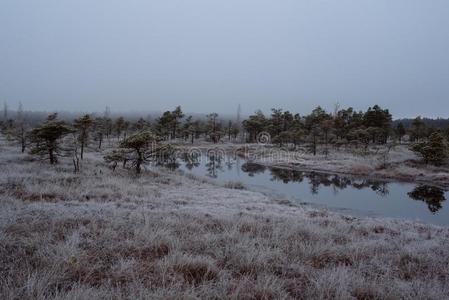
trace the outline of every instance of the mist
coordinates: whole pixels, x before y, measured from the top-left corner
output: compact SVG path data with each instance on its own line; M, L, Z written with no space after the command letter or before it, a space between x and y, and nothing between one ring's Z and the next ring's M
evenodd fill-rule
M181 105L186 112L234 114L241 103L242 113L248 114L258 109L266 111L275 106L305 114L318 105L332 111L335 102L361 110L376 104L387 107L397 117L425 116L434 117L448 117L447 104L449 93L449 17L449 3L445 1L388 0L364 1L347 0L333 1L215 1L205 0L183 1L29 1L7 0L0 3L0 102L6 101L12 109L20 102L29 110L102 111L106 105L114 111L162 111Z

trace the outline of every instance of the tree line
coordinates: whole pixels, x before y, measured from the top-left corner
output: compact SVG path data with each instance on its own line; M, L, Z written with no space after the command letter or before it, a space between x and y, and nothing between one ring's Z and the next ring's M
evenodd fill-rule
M301 146L307 147L314 156L319 153L328 154L331 148L338 149L342 147L367 151L370 145L384 145L390 143L403 143L405 136L411 144L411 149L423 157L426 162L438 164L447 158L447 142L449 138L449 126L443 129L430 126L419 116L406 126L401 122L393 123L389 110L376 105L370 107L365 111L357 111L352 108L341 109L337 107L331 113L318 106L310 114L302 115L274 107L268 116L261 111L257 111L241 122L234 120L224 120L216 113L209 114L204 118L194 118L185 114L180 106L170 111L166 111L153 121L142 118L130 120L121 116L113 118L108 108L102 116L86 114L70 122L59 120L57 114L50 114L44 122L35 126L25 115L21 104L17 110L15 116L11 116L5 105L0 126L1 131L9 138L18 142L23 153L30 147L30 153L41 156L53 163L57 163L57 158L69 151L74 158L74 164L83 159L86 147L101 150L105 143L122 149L107 157L108 161L131 161L136 170L155 153L146 153L149 144L169 142L174 143L194 143L199 139L213 143L228 142L256 143L261 133L269 134L273 145L294 150ZM64 149L61 142L67 135L71 138L75 151Z

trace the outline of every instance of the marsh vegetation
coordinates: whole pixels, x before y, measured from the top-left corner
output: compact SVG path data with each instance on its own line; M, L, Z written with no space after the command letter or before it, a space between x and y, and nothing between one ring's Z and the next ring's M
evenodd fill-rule
M2 299L171 298L285 299L330 298L347 299L416 298L440 299L448 297L449 232L447 228L393 220L350 217L322 210L307 209L282 199L274 199L255 192L220 186L207 181L164 169L142 172L138 177L120 167L113 171L104 163L101 153L86 152L79 173L74 173L70 160L60 160L58 165L49 166L18 150L2 139L0 163L1 206L0 221L0 295Z
M356 143L335 134L339 114L311 120L324 112L315 110L311 116L292 118L300 128L272 129L277 111L259 131L252 131L246 119L242 124L221 121L217 114L211 114L205 121L186 117L179 108L165 113L154 124L140 118L133 121L118 117L85 115L73 122L61 119L55 114L35 123L21 113L20 122L14 119L3 121L0 145L0 199L2 208L0 215L0 298L5 299L165 298L254 299L318 299L447 298L449 294L449 252L446 246L449 241L449 228L403 220L352 216L305 206L285 198L258 192L234 177L218 183L212 179L220 176L220 152L234 151L245 163L238 168L253 177L269 166L273 180L298 184L307 179L316 189L321 185L338 187L364 185L381 194L386 188L367 177L363 182L336 177L332 172L353 174L356 167L363 176L371 170L389 175L401 168L409 168L424 174L420 180L416 174L402 179L424 181L439 177L438 185L420 187L410 192L410 197L429 206L435 212L441 209L441 190L447 182L446 146L442 130L435 129L429 140L421 136L410 149L411 138L406 142L392 133L387 111L374 108L363 114L363 118L379 110L386 120L377 130L356 128ZM213 159L203 166L191 158L212 146ZM210 176L186 175L185 170L192 170L202 166ZM327 166L331 172L326 175L310 172ZM432 155L427 161L414 153L421 150ZM268 140L251 140L268 130ZM301 133L299 139L290 140L290 132ZM375 161L374 169L367 169ZM185 172L178 170L180 163ZM370 132L369 137L360 131Z

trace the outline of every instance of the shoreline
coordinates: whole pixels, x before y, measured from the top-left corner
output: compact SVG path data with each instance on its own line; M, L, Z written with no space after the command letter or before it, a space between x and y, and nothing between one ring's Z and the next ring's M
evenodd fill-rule
M380 154L357 155L344 151L330 154L328 158L321 154L315 156L301 152L298 155L294 152L281 149L271 146L252 144L228 144L199 144L187 145L183 144L179 145L180 149L199 149L203 150L216 149L222 149L227 153L232 153L252 163L267 167L286 169L309 172L314 172L332 175L338 175L355 178L368 179L385 182L414 183L421 185L431 185L445 190L449 190L449 167L437 167L421 163L417 157L403 145L397 146L394 161L388 163L387 168L380 168L378 161ZM283 154L288 158L282 159ZM343 158L338 157L340 154Z

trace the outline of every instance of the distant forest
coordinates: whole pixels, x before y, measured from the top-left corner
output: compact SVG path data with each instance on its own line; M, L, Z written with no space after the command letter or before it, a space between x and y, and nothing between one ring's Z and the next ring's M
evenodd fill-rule
M158 119L163 112L149 111L147 113L135 112L117 112L111 111L107 106L105 112L82 112L58 111L58 117L63 120L67 121L71 121L84 115L89 113L92 117L103 116L108 110L111 118L117 118L122 117L130 121L136 121L142 118L149 121ZM13 119L17 114L18 110L23 110L22 114L26 118L30 125L35 125L43 122L52 113L57 111L31 111L20 109L11 109L4 103L0 117L0 121L4 121L8 119ZM422 122L427 126L439 129L444 129L449 127L449 118L433 118L421 117ZM392 123L392 127L396 127L401 122L406 129L411 128L415 118L405 118L395 119L393 118ZM225 115L221 114L220 119L224 121L235 121L240 117L235 115L227 114ZM195 119L207 119L208 114L204 113L187 113ZM243 119L249 116L241 116Z
M449 118L446 119L442 118L438 118L434 119L430 118L421 118L422 122L427 126L429 127L433 127L439 129L443 129L449 127ZM401 119L395 119L393 122L393 126L398 124L401 123L403 124L405 128L411 128L413 123L415 119L409 118L405 118Z

